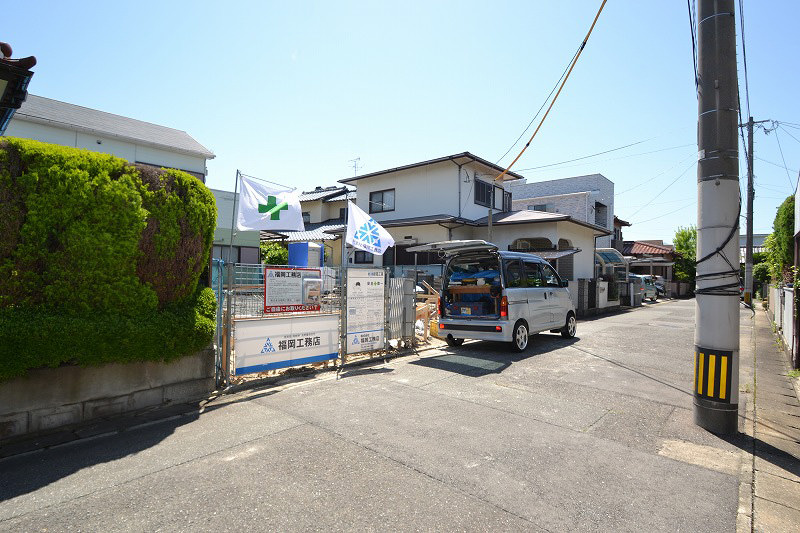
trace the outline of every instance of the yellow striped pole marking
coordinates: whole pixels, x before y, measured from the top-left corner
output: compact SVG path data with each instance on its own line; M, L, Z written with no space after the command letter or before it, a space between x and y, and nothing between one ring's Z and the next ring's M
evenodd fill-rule
M697 375L697 393L702 395L702 382L703 378L704 358L704 354L700 352L699 357L699 372Z
M728 358L722 355L720 363L720 391L719 393L720 399L724 400L726 399L727 379L727 366Z
M714 383L715 371L716 355L712 354L709 354L708 382L707 385L707 396L714 397Z

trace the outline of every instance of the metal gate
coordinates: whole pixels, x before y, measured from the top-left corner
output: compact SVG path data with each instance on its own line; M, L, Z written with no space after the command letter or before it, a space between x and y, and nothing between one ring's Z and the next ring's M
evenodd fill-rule
M407 278L391 278L389 285L389 296L387 321L388 323L388 338L405 342L410 342L414 335L415 309L415 284L413 279Z

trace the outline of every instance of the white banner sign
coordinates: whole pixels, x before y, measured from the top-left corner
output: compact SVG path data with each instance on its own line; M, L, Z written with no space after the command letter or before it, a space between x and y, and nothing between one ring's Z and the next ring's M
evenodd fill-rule
M348 354L384 349L384 323L385 313L384 308L385 274L383 270L379 268L370 269L350 268L347 272L346 314L347 350Z
M320 306L322 283L320 269L286 268L280 268L266 267L264 274L264 312L268 314L286 312L319 311Z
M289 318L276 318L236 321L234 329L234 360L235 374L239 375L336 359L338 355L339 331L339 315L319 315L297 316Z

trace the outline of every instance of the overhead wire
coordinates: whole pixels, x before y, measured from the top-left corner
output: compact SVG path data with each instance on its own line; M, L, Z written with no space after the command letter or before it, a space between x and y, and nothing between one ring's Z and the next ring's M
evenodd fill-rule
M649 219L643 220L638 220L631 223L633 224L640 224L648 222L662 218L683 210L694 205L698 202L696 200L692 202L672 211L663 214Z
M775 136L783 162L783 166L786 171L787 178L789 182L790 186L792 190L796 191L796 185L793 185L789 171L786 165L785 159L781 144L779 138L778 132L776 126L775 132Z
M544 165L517 170L517 172L536 171L541 171L542 169L549 168L560 165L586 159L625 148L655 139L651 138L624 146L573 159ZM598 161L596 162L605 162L612 161L645 155L692 146L696 144L684 144L650 151L637 153ZM580 164L562 168L570 168L583 165Z
M693 161L689 166L685 169L672 181L663 189L649 201L629 216L632 217L634 216L643 209L648 206L679 180L682 177L693 167L695 166L696 162Z
M608 0L603 0L599 9L595 17L570 66L548 108L535 130L528 141L520 152L512 162L499 175L495 177L493 181L501 180L510 170L516 163L528 148L542 126L553 107L565 85L583 51L605 5Z
M555 91L559 84L566 74L569 68L569 65L575 60L575 56L578 54L578 50L576 50L566 67L546 98L545 99L539 109L523 131L519 136L503 155L495 163L499 164L518 143L522 138L539 115Z
M621 195L636 189L653 181L659 177L671 171L677 167L685 162L686 160L694 158L696 154L693 153L686 157L669 168L642 182L634 186L619 192L615 195Z

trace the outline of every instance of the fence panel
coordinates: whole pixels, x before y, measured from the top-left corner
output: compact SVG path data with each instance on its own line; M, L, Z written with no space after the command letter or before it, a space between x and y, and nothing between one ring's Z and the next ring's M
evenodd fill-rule
M387 318L389 339L404 340L411 339L414 335L415 303L415 284L413 279L407 278L390 278L389 282L389 306Z

